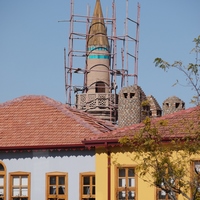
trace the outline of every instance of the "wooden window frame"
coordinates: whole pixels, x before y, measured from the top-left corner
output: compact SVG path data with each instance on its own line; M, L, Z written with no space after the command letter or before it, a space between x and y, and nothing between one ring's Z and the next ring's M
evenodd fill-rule
M200 159L194 159L196 160L192 160L191 163L191 170L190 168L191 174L191 180L194 180L194 176L196 178L198 178L199 186L199 190L200 188ZM195 163L199 163L199 168L198 171L199 169L198 174L196 173L195 175ZM193 191L192 190L192 186L191 188L191 196L192 198ZM197 196L198 194L198 198L200 198L200 192L198 192Z
M119 192L125 191L125 198L121 198L121 199L126 200L130 199L128 197L128 192L134 191L134 198L132 199L137 200L138 192L138 183L137 176L135 172L136 170L135 171L135 166L133 165L122 165L118 167L116 165L115 172L115 200L120 200L119 196ZM119 169L125 169L125 186L120 187L119 184L119 180L124 178L120 177L119 176ZM129 179L132 179L132 177L135 177L133 178L134 182L134 186L128 186L127 188L127 184L129 184ZM128 169L133 169L134 171L134 176L129 176L128 175ZM122 181L122 185L123 183L124 185L123 180L120 180Z
M172 200L169 195L169 194L165 192L165 191L158 187L156 187L156 200ZM166 196L162 198L159 198L159 193L161 193L162 192L165 194L162 196ZM170 175L168 167L166 170L166 174L169 175ZM176 197L177 199L178 197L178 193L174 193L174 194ZM177 184L176 180L175 183L172 184L176 185ZM163 184L164 186L164 183Z
M30 188L31 186L31 173L29 172L25 172L20 171L16 172L13 172L9 173L9 189L10 187L9 195L9 199L12 200L14 198L19 198L17 199L21 200L21 198L27 198L21 195L19 196L14 196L12 195L13 189L14 188L18 188L18 187L13 185L13 178L16 177L21 177L19 178L20 180L19 189L21 194L22 190L22 188L26 186L27 186L28 193L27 200L30 200L31 198ZM23 186L21 181L23 180L21 179L23 176L27 176L28 180L27 185L25 185Z
M163 190L157 187L156 190L156 200L173 200L167 195L169 194L166 194L167 193ZM159 194L160 192L164 192L165 194L165 197L163 198L159 198Z
M59 199L69 200L68 199L68 173L66 172L49 172L47 173L46 174L46 200L53 199L53 200L58 198ZM56 178L56 194L50 194L50 193L49 189L51 184L50 183L50 179L48 179L52 176L55 176ZM58 183L58 177L62 177L60 176L64 176L65 180L64 186L65 188L65 194L57 194L59 193L58 191L60 187L59 188L59 184L60 186L62 185ZM54 185L53 183L52 186Z
M84 173L80 173L79 180L80 180L79 183L80 184L79 189L80 189L79 194L79 198L80 200L87 199L91 199L89 198L95 199L96 197L96 181L95 172L82 172ZM83 177L85 177L88 176L90 177L90 186L89 184L90 191L94 191L92 190L94 186L95 188L95 194L91 194L91 193L88 195L84 195L83 192L83 188L84 184L83 181ZM95 184L93 184L93 182L92 178L95 177Z
M4 199L5 200L6 200L6 192L7 194L6 189L6 184L7 186L6 177L6 170L7 172L5 164L1 161L0 160L0 164L3 166L4 170L2 171L0 171L0 177L3 177L3 185L0 185L0 187L3 191L3 192L2 196L0 193L1 197L0 195L0 200Z

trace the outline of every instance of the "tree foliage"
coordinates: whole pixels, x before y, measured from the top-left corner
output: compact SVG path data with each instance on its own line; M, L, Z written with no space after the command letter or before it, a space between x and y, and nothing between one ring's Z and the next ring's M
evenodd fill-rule
M176 136L175 127L169 130L170 134L166 137L162 135L163 131L168 129L168 120L161 120L154 122L149 118L144 119L144 126L132 136L125 136L119 140L123 147L128 147L129 151L134 152L129 155L132 160L137 163L137 168L136 166L138 176L151 185L156 187L165 192L170 199L177 200L180 193L185 199L192 200L197 200L200 193L198 191L200 187L200 175L198 171L191 174L190 168L191 162L191 158L198 153L200 149L199 145L200 139L200 124L187 121L183 127L185 134L181 136ZM200 120L200 116L199 115L196 120Z
M158 67L166 71L172 68L178 69L181 73L185 75L186 79L186 84L179 83L179 81L178 79L174 85L179 84L185 85L191 87L191 89L195 91L195 97L194 95L191 101L192 103L199 104L200 102L200 73L199 75L200 61L199 57L200 51L200 35L196 38L194 38L193 42L195 43L195 47L190 51L193 53L195 53L196 57L195 62L193 63L189 63L188 65L184 65L181 61L174 61L174 63L169 63L161 58L155 58L154 62L156 67Z

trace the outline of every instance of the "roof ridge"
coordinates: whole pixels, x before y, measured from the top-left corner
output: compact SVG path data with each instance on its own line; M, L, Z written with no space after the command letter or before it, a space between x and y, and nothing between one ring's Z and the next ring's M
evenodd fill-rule
M155 121L159 120L160 118L161 120L166 118L169 119L183 114L186 113L192 112L196 110L200 109L200 106L194 106L196 107L191 107L183 110L175 111L177 112L167 114L158 118L154 118Z
M90 129L93 132L97 133L101 133L103 131L101 131L97 128L96 128L89 123L88 122L88 121L83 118L86 116L91 119L92 118L93 120L93 116L89 115L89 114L71 107L69 105L65 104L62 103L54 100L48 97L43 96L45 97L41 99L43 100L49 104L50 102L50 104L58 109L65 114L66 114L71 117L76 121L81 124L86 128ZM99 121L98 124L99 125L102 127L102 125L105 129L105 127L110 130L113 130L102 124L106 123L102 121L96 118L95 117L95 121L92 120L93 123L97 124L96 120L97 121ZM84 117L81 117L80 114L82 115L84 113ZM77 113L78 113L78 115L74 114ZM107 129L106 133L108 131ZM54 105L57 104L56 106Z
M94 123L104 128L109 129L105 132L112 130L114 130L114 125L106 121L96 118L95 118L94 122L92 119L93 122ZM68 111L75 112L80 114L83 115L89 119L91 118L93 119L95 117L83 111L79 110L76 109L69 106L70 105L66 105L64 106L68 106ZM88 122L85 119L80 117L83 121ZM73 114L76 118L77 118L77 115ZM90 125L93 129L94 127L89 124L87 125ZM85 123L83 123L83 126L85 126ZM79 121L78 121L79 123L81 122ZM113 128L110 127L112 126Z
M21 101L28 98L37 98L35 97L40 98L47 97L43 95L22 95L24 96L17 97L11 100L5 101L7 102L0 103L0 107L8 106L12 104L13 103Z
M86 128L97 134L100 133L109 131L114 129L114 124L113 126L107 122L104 121L97 118L94 120L94 117L84 112L71 107L68 105L61 102L55 100L49 97L42 95L25 95L6 102L1 104L0 103L0 107L8 106L16 102L22 101L26 99L39 99L45 103L57 109L66 115L70 117L82 125ZM100 127L94 127L91 123L91 122L96 125ZM87 117L87 120L84 118ZM77 114L77 115L75 114L76 112Z

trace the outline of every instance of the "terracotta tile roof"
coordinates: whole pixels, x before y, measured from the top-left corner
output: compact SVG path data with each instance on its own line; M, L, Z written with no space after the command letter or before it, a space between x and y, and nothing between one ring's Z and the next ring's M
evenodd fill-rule
M0 149L12 148L19 147L35 147L39 146L42 147L47 146L78 145L82 145L82 140L87 139L95 135L115 129L116 127L108 122L96 119L94 117L70 107L71 106L66 105L44 96L24 96L13 100L0 105Z
M184 110L158 118L152 119L152 125L158 127L158 130L160 134L162 134L163 139L164 138L173 138L177 137L179 138L188 135L192 134L197 130L198 130L200 134L200 106L196 106L198 107L191 108ZM136 124L129 126L121 128L101 134L92 138L93 139L86 141L89 143L103 141L101 142L110 141L110 142L113 140L118 141L118 139L124 136L133 136L133 135L144 127L144 123L139 123L141 124ZM160 127L160 123L165 123L165 125Z

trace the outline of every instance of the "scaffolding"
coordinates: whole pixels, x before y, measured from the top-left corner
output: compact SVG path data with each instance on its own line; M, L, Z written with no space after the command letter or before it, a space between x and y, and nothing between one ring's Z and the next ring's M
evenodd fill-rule
M126 3L125 8L126 8L124 24L124 33L120 35L117 35L117 20L116 5L115 0L110 0L112 7L112 12L110 17L108 16L108 12L106 12L106 17L104 17L105 24L107 28L107 35L109 43L110 49L110 87L109 85L110 94L116 94L121 88L129 86L131 78L133 80L133 84L138 85L138 63L139 41L140 10L140 6L138 2L137 7L137 17L136 21L129 17L129 0L125 0ZM75 13L74 4L75 6L74 0L70 0L70 17L67 21L69 24L69 31L68 50L64 49L64 58L65 80L66 99L66 103L71 106L78 105L72 101L73 95L78 92L84 92L86 87L87 71L87 42L90 24L93 18L90 14L90 7L91 6L87 5L87 15L79 15ZM111 107L110 111L113 112L113 108L117 113L117 100L115 99L108 105ZM130 35L128 30L130 25L133 25L135 31L134 36ZM115 115L114 120L110 118L110 120L116 122L117 118ZM119 49L118 45L120 42L121 49ZM121 57L121 62L118 61L119 57ZM121 56L117 54L120 51ZM133 60L130 63L129 60ZM129 50L131 47L132 51ZM81 81L83 83L78 83Z

